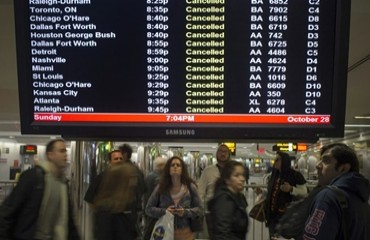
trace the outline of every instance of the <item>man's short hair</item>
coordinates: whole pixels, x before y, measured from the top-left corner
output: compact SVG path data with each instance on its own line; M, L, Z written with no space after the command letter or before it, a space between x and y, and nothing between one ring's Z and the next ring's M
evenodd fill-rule
M108 153L108 161L114 160L112 158L112 154L116 152L121 153L121 151L119 150L114 150Z
M162 163L165 164L167 160L164 158L160 156L158 157L156 157L153 162L153 166L155 170L156 169L158 165Z
M56 139L52 140L51 141L47 143L46 148L46 153L51 152L54 150L54 146L56 142L65 142L64 140L59 138L60 139Z
M127 153L127 156L130 160L131 158L131 157L133 150L129 144L124 144L120 146L119 145L119 150L123 153Z
M225 145L227 144L222 143L218 145L217 150L218 152L222 146L223 147L227 148L228 152L228 158L230 161L231 155L231 151L229 147L230 146Z
M335 144L330 144L322 147L320 153L322 155L329 150L331 151L331 155L338 161L337 167L342 164L346 164L346 163L350 164L351 167L349 171L359 172L359 161L357 157L356 152L351 148L345 144L341 143L333 143Z

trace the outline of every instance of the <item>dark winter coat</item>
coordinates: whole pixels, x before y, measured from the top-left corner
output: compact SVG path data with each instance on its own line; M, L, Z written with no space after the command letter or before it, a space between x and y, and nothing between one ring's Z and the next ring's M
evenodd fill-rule
M243 194L238 193L238 194L233 193L225 186L220 186L216 191L213 198L209 201L208 206L212 219L212 223L214 231L215 240L245 240L248 227L248 217L246 209L248 205L246 200Z
M282 171L280 172L274 168L268 182L268 190L266 200L266 207L265 205L267 225L269 224L271 218L280 218L285 212L287 207L293 200L293 195L289 192L284 192L280 190L280 186L285 183L289 183L291 186L295 187L298 185L302 185L306 184L306 180L304 178L302 174L294 170L290 166L290 161L288 165L283 162ZM274 188L276 188L276 193L275 197L273 196ZM272 210L271 206L273 205L276 207ZM281 181L277 182L278 178Z
M328 189L324 189L317 194L310 210L310 216L306 223L303 239L330 240L343 240L343 228L347 227L349 239L370 239L370 230L369 226L370 220L370 208L368 203L370 192L370 186L369 181L359 174L354 172L348 172L350 173L345 173L333 179L330 185L335 185L345 193L348 204L348 208L342 210L339 204L334 191ZM342 225L342 214L346 214L345 216L347 226Z
M0 240L33 240L36 229L39 211L43 196L45 182L44 177L45 171L41 168L37 166L22 173L17 185L3 203L0 207ZM69 203L68 224L68 240L78 240L79 238L77 231L72 218L72 209Z

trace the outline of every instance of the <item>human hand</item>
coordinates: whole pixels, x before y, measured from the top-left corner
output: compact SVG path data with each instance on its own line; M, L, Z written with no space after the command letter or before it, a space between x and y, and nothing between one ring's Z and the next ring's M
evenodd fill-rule
M179 206L176 208L175 214L181 217L184 215L185 209L183 207Z
M183 207L179 206L172 205L170 206L166 209L166 210L170 212L175 215L177 215L181 217L183 216L185 209Z
M293 188L288 182L284 182L281 186L280 184L280 190L284 192L291 192Z
M169 206L166 210L173 214L176 214L176 207L174 205L170 205L172 206Z
M260 187L256 187L255 189L255 193L258 195L262 193L262 189Z

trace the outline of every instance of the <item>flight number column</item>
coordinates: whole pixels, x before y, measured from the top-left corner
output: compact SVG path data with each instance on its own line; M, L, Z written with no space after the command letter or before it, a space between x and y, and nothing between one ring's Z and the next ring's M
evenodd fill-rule
M266 101L266 113L271 114L286 114L285 104L286 106L286 100L284 96L284 90L286 89L287 55L287 51L288 43L287 39L288 21L288 9L289 0L282 1L280 0L269 0L268 13L268 37L267 68Z
M248 113L261 113L261 104L262 94L261 94L263 74L262 70L263 46L263 16L264 10L262 1L251 1L250 14L251 23L250 24L250 32L251 32L249 41L250 49L250 53L249 64L250 62L249 71L249 91L248 93L249 99L248 107L249 105Z
M169 22L169 13L168 0L147 0L146 9L146 24L147 32L146 30L147 40L147 97L148 95L147 104L147 109L148 113L167 113L170 111L169 107L169 69Z
M319 25L320 1L308 1L308 5L307 30L307 40L306 63L306 81L305 104L305 108L304 112L307 114L316 114L316 107L317 101L321 96L321 88L322 86L318 78L317 70L319 50Z

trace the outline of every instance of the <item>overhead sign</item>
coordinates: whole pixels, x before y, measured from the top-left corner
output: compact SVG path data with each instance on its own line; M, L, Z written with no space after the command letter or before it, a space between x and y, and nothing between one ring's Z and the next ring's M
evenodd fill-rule
M274 145L273 146L272 150L275 151L287 151L285 152L293 151L297 151L297 143L278 143Z
M294 151L298 152L297 151L301 152L309 150L307 144L299 143L278 143L274 145L272 150L275 151L283 151L287 152Z
M34 155L32 154L37 154L37 146L35 145L23 145L21 146L20 147L20 154L30 154Z
M307 151L308 150L308 146L305 144L300 144L298 143L297 147L297 151Z
M344 133L345 112L348 57L351 0L302 0L236 1L214 0L161 1L106 0L102 1L78 0L19 0L14 2L15 24L21 129L22 134L60 135L69 139L115 139L124 141L142 139L155 142L169 139L174 140L202 141L245 140L305 141L316 142L319 137L342 137Z

